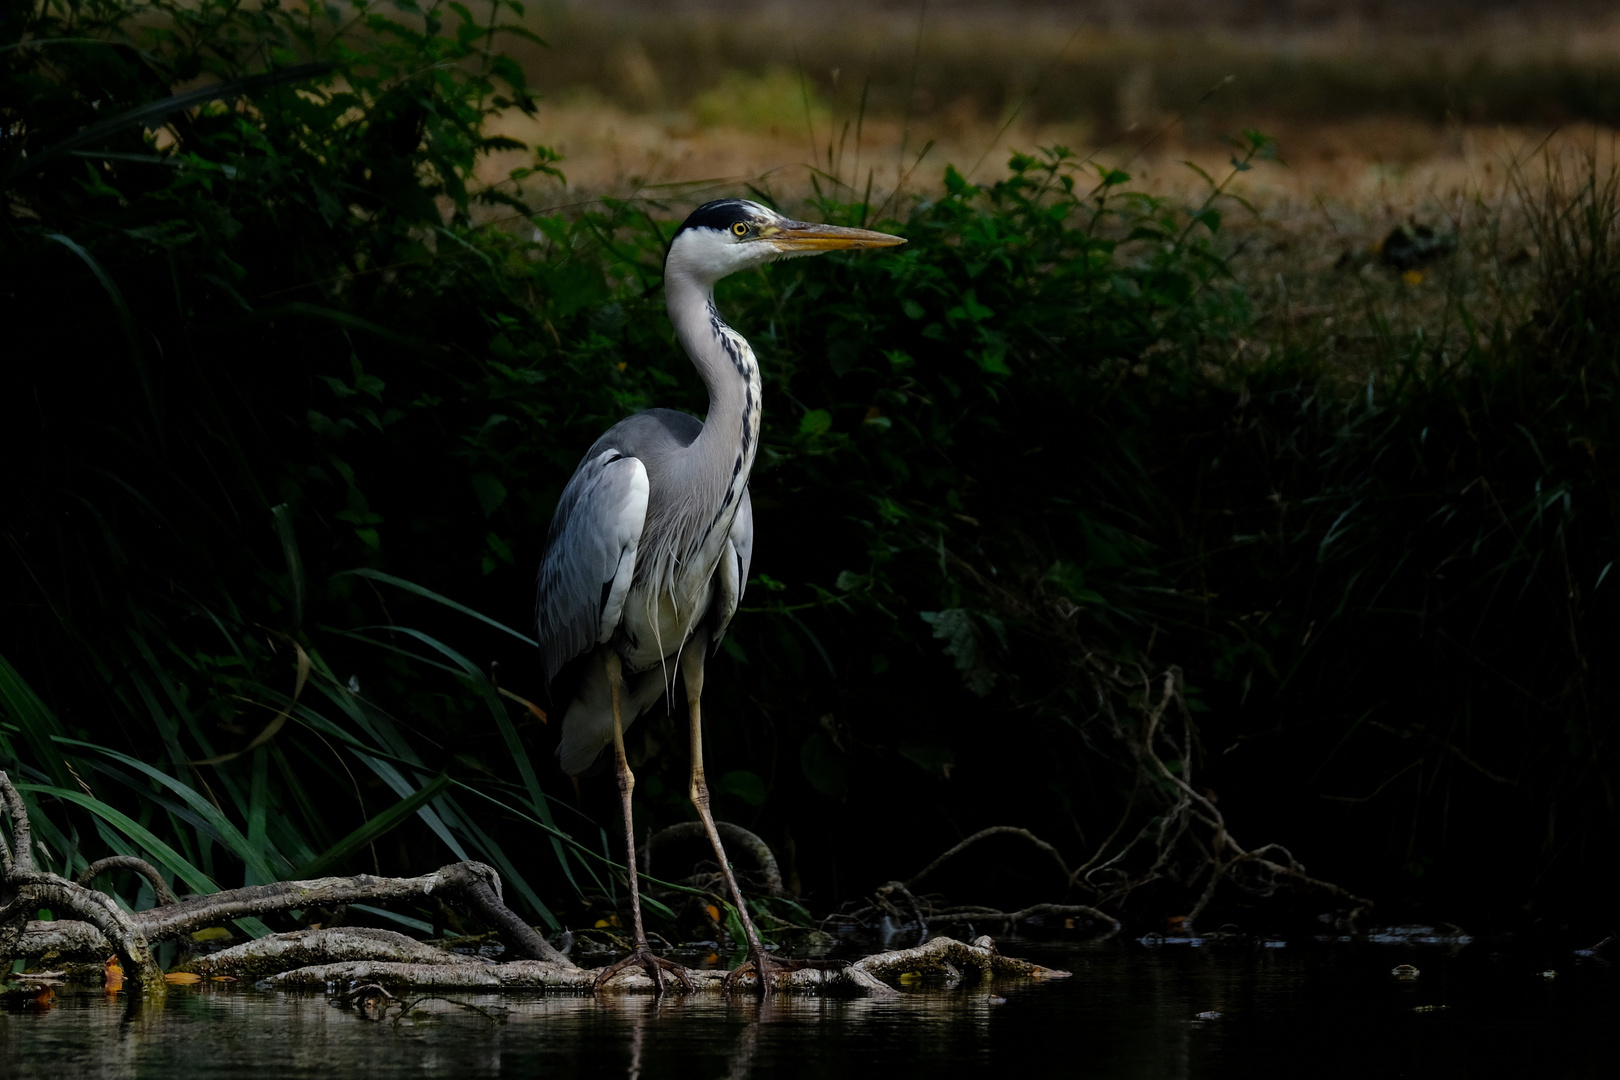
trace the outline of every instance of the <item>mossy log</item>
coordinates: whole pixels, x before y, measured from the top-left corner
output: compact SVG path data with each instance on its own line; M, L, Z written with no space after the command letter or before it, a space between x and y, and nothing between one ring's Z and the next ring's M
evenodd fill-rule
M374 983L390 990L540 990L583 993L591 991L597 972L564 964L519 960L500 963L446 953L393 932L337 929L285 934L248 943L190 963L185 969L205 976L231 975L264 979L268 985L283 989L318 990ZM937 976L951 980L968 974L980 979L1068 977L1069 973L1001 955L987 936L969 944L942 936L919 947L873 954L842 968L778 973L774 986L777 991L859 996L887 996L898 992L890 985L910 975ZM632 969L615 978L603 991L617 994L654 993L653 982L643 971ZM685 969L698 993L720 993L724 971ZM755 978L748 974L737 979L738 987L753 987Z

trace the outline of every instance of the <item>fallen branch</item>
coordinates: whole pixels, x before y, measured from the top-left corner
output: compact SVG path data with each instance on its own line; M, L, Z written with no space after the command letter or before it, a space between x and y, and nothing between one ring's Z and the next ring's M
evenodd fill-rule
M445 966L492 963L440 949L394 931L362 927L333 927L303 930L261 938L185 962L175 969L207 978L228 975L244 978L263 979L294 969L362 961ZM562 966L573 967L564 960Z
M525 961L493 963L459 959L452 963L423 963L352 961L299 967L268 978L268 984L285 990L323 990L338 986L371 985L397 993L401 989L490 990L532 989L591 993L596 971ZM779 973L773 978L776 991L864 996L893 996L898 992L889 984L909 975L936 975L950 979L969 972L982 979L1068 977L1069 973L998 954L989 938L980 938L970 945L941 936L918 948L889 951L864 958L847 967L826 970L810 969ZM651 979L637 968L616 977L602 992L617 994L655 992ZM685 969L698 994L721 994L726 971ZM754 986L754 976L744 975L736 981L740 987Z
M453 897L499 934L513 960L502 963L452 953L389 930L328 926L269 936L187 962L178 970L204 977L253 978L287 990L348 986L347 999L360 998L363 1013L379 1015L395 988L593 992L596 972L574 966L502 903L499 877L489 866L465 861L416 878L348 877L276 883L178 899L168 896L153 868L140 859L103 860L89 867L77 882L35 870L28 844L30 834L26 808L5 774L0 771L0 803L11 820L11 844L0 891L0 958L101 958L116 951L126 971L148 992L163 993L166 982L151 953L151 943L182 937L236 918L343 903ZM909 974L940 974L953 979L968 971L983 977L1061 977L1068 974L1000 955L986 936L969 945L942 936L918 948L879 953L842 968L789 970L772 976L779 991L881 996L897 993L888 983ZM99 874L118 868L146 875L163 906L136 913L123 912L107 895L86 887ZM630 970L609 984L613 993L656 991L645 972ZM700 993L722 994L726 971L690 970L686 974ZM755 836L754 859L781 888L774 857ZM81 918L46 922L26 920L40 905L70 911ZM898 881L890 886L921 915L916 899ZM733 984L745 988L757 984L758 975L744 975Z
M991 938L982 935L969 945L947 937L937 937L916 948L896 950L867 957L851 966L877 978L897 981L905 974L936 974L952 978L962 970L972 971L982 978L1016 977L1023 978L1068 978L1072 973L1063 970L1046 968L1021 959L1004 956L997 951Z
M177 898L156 869L144 860L131 856L108 856L89 865L75 880L76 885L88 888L101 874L117 870L131 870L143 876L152 887L158 905L169 905L177 903Z
M565 964L569 962L501 901L499 876L487 865L472 862L451 864L430 874L412 878L387 878L365 875L268 884L182 898L172 904L131 914L127 917L149 943L178 939L240 917L356 902L375 903L391 900L423 900L435 896L459 900L474 916L497 931L511 957ZM65 920L46 924L30 924L22 942L12 948L9 955L97 958L107 955L109 940L86 926ZM33 941L32 935L49 927L49 936Z
M153 943L181 938L235 919L322 905L438 897L455 899L498 933L511 957L569 967L573 965L503 903L499 875L485 864L469 862L448 865L431 874L405 879L362 876L267 884L175 899L150 864L135 858L104 859L88 867L78 882L35 870L30 848L31 830L25 804L5 773L0 771L0 804L11 823L4 877L0 877L0 957L59 960L78 958L98 961L116 952L127 975L149 992L164 992L164 975L150 952ZM148 877L162 906L135 913L122 911L109 895L87 887L96 876L111 869L131 869ZM381 939L350 930L350 942L369 941L371 954L390 948L399 955L401 935L392 935L385 949ZM41 907L78 916L46 923L28 920ZM419 961L423 954L407 950L411 959Z
M147 992L163 994L165 987L162 970L155 961L146 935L130 914L121 910L110 897L50 873L35 870L31 849L31 829L25 805L6 773L0 770L0 803L11 820L11 856L0 884L0 957L14 955L21 938L27 933L28 917L42 907L71 912L94 928L103 940L102 956L115 951L126 973Z

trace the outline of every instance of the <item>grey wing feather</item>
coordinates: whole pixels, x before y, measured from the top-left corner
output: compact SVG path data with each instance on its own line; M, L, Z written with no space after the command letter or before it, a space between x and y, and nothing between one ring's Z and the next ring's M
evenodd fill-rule
M584 461L564 489L552 524L538 579L537 626L545 677L548 684L568 661L609 638L618 624L634 572L637 549L645 521L649 487L646 470L638 459L622 455L617 449L607 448Z
M728 536L727 550L723 555L717 572L718 586L716 599L719 606L714 618L713 647L717 649L745 592L751 560L753 541L753 519L750 495L746 486Z
M754 524L749 489L745 486L739 507L730 534L739 562L739 582L736 599L740 602L745 591L748 579L754 539Z

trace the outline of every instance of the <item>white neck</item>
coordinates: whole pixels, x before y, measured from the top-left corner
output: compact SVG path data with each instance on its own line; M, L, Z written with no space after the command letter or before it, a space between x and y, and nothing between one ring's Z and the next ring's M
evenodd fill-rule
M677 337L709 390L709 407L702 432L685 457L684 469L690 488L715 509L716 519L713 526L722 538L728 531L757 453L762 404L760 370L752 349L743 337L723 322L714 305L712 284L681 275L667 279L666 303Z

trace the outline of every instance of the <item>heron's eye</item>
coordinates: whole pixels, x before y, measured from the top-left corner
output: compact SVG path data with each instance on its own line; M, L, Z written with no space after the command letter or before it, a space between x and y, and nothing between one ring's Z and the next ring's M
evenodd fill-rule
M740 238L746 236L749 230L747 224L743 222L737 222L730 228L734 235Z

